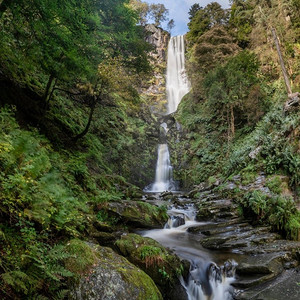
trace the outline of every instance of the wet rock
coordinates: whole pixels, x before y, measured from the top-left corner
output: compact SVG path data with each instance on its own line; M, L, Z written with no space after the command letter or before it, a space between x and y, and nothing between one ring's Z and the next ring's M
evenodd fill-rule
M119 300L127 300L138 299L142 300L146 299L161 300L163 299L159 291L150 277L123 257L115 253L109 248L102 247L93 245L93 250L97 258L97 263L90 269L88 273L83 275L75 285L71 289L68 299L73 300L106 300L110 299Z
M237 274L241 275L241 274L245 275L254 274L271 274L274 276L276 276L283 271L283 267L281 262L281 258L282 259L280 254L275 254L271 255L259 255L251 257L249 257L244 261L240 262L240 263L236 269Z
M95 231L90 233L90 237L94 238L100 245L105 246L113 247L115 242L120 238L123 233L124 232L117 232L109 233L105 232Z
M177 200L178 199L176 195L175 195L171 192L164 192L160 194L160 198L161 198L165 201L172 201L172 202Z
M205 238L200 241L201 245L205 248L210 249L220 249L220 245L224 244L229 238L230 237L218 236L212 236L214 237Z
M108 202L107 206L104 209L110 217L114 219L117 224L120 224L134 227L147 228L159 228L163 227L166 222L168 218L165 208L161 208L142 201L135 202L131 201L124 200L122 201L114 201Z
M234 299L239 300L280 300L285 299L292 300L296 300L300 299L300 289L299 285L300 279L300 269L299 268L292 270L284 271L281 275L269 282L261 284L254 288L250 289L246 289L245 291L239 292L235 295Z
M164 299L171 299L177 300L186 298L178 298L179 294L185 294L184 288L180 285L179 276L182 275L186 278L189 268L189 263L182 261L173 253L162 246L156 241L150 238L143 237L136 234L128 234L122 236L121 239L116 242L116 244L121 254L125 256L131 262L146 272L154 281L162 293Z
M167 228L175 228L181 226L185 224L185 221L183 217L179 216L171 216L168 221L167 226Z
M114 228L108 224L103 222L101 222L97 220L96 219L93 223L94 229L95 227L98 231L112 233L114 230Z

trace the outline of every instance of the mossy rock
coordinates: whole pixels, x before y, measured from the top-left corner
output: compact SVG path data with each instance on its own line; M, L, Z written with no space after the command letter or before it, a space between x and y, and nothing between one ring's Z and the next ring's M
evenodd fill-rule
M109 299L122 300L130 300L134 299L139 300L163 300L161 294L151 278L144 272L132 264L125 258L115 253L112 249L92 244L86 245L89 249L88 251L93 253L96 260L87 273L85 273L71 289L68 299L73 300L105 300Z
M189 269L189 265L186 261L182 261L173 253L162 246L155 240L135 234L126 234L121 237L121 239L116 242L116 245L122 255L124 255L130 261L146 272L154 281L162 293L165 299L185 299L185 294L178 278L181 276L185 277ZM178 297L178 293L183 296Z
M107 213L111 216L116 218L120 224L121 224L133 227L150 228L161 228L167 222L168 218L166 211L166 209L162 207L158 207L142 201L131 201L126 200L120 201L109 202L106 208Z

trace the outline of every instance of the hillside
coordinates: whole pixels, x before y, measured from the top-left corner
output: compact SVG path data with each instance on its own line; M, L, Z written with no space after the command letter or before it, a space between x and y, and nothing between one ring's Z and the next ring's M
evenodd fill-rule
M187 70L192 89L182 100L177 111L166 118L162 113L166 104L165 90L166 48L171 35L158 26L145 24L145 2L119 0L107 1L51 1L47 0L11 1L2 0L0 4L0 279L0 299L77 299L78 289L89 295L95 291L113 293L121 299L174 299L185 292L178 277L189 274L189 263L155 241L135 234L137 229L163 228L168 218L166 205L158 206L144 201L152 198L142 192L154 180L157 145L160 140L160 122L167 120L174 128L177 121L179 130L172 128L167 135L175 177L186 194L183 198L204 214L209 209L201 206L206 193L222 202L225 197L233 201L234 217L248 219L254 232L256 225L269 227L273 232L271 236L300 241L300 99L300 4L299 0L280 1L233 0L229 11L214 2L203 8L196 4L191 7L189 32L185 35ZM271 29L276 31L292 92L287 91ZM180 202L173 194L158 195L164 201ZM298 253L290 241L293 263Z

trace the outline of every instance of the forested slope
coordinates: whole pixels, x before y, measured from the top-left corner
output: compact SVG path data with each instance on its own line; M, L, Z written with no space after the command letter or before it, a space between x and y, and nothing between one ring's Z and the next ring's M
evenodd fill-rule
M277 33L293 93L300 91L299 12L299 1L250 1L232 1L231 10L225 10L217 3L212 3L203 8L196 4L191 7L189 29L187 36L188 54L188 71L192 86L192 90L182 101L176 116L177 120L183 125L184 135L180 143L173 143L173 149L177 154L177 176L188 188L206 180L210 186L218 186L218 190L236 198L247 217L252 216L254 220L271 224L274 228L281 230L289 236L297 237L300 224L299 215L296 208L299 204L300 156L299 129L300 122L299 113L299 94L289 95L284 82L272 32L273 28ZM262 182L257 185L258 177ZM295 104L288 108L290 102Z
M108 201L141 198L140 188L150 183L154 170L157 128L147 120L148 108L144 99L137 93L142 81L152 75L148 54L152 47L145 41L147 34L139 22L139 14L128 1L121 0L105 1L50 1L46 0L12 1L0 1L0 125L1 129L0 138L0 299L62 299L66 297L68 288L67 281L86 273L95 262L95 258L88 247L80 240L89 239L95 223L114 224L102 210Z

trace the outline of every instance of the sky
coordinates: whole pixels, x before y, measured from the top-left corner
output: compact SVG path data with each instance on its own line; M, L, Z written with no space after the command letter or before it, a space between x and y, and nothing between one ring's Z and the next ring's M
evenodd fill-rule
M187 23L189 22L188 13L191 6L196 3L200 3L198 4L203 7L212 2L218 2L224 8L229 8L229 0L172 0L142 0L150 4L154 3L155 4L159 3L164 4L167 9L169 9L169 19L174 19L175 23L175 27L172 30L171 34L173 36L185 34L188 30ZM165 24L163 24L163 27L166 28Z

